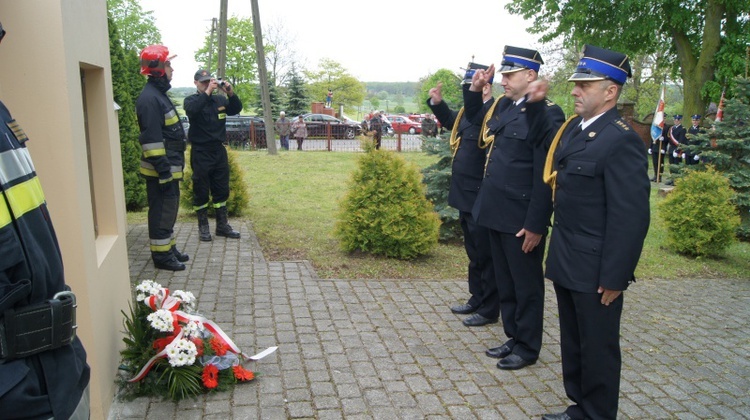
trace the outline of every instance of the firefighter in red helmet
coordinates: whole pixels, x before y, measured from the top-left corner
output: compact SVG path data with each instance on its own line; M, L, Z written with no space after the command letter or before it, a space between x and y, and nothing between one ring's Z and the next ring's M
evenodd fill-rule
M75 333L75 295L65 283L62 257L42 188L26 144L29 140L19 121L14 119L4 104L0 100L0 157L0 269L0 418L65 419L89 419L89 389L90 369L86 362L86 353ZM19 58L0 54L0 60L11 60ZM0 41L6 33L0 22Z
M140 173L146 180L148 203L148 227L152 259L156 268L177 271L186 269L184 264L190 257L176 248L173 230L178 211L180 190L179 181L183 178L184 154L186 147L186 137L176 109L165 93L171 88L172 71L171 58L168 48L162 45L152 45L143 49L140 55L140 73L148 76L147 83L136 102L136 110L140 131L139 140L142 150Z

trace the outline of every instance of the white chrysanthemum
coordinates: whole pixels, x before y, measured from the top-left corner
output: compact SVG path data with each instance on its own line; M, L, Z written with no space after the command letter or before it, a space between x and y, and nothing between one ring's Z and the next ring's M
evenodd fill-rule
M184 326L183 331L186 338L192 338L199 337L204 329L204 324L200 321L190 321Z
M172 296L179 299L183 303L188 305L192 305L195 301L195 297L191 292L187 291L179 290L175 290L172 294Z
M163 289L160 284L150 280L145 280L136 286L137 295L137 299L139 302L144 300L148 297L154 295L158 295L159 291Z
M174 330L173 325L173 317L171 312L164 309L160 309L152 313L147 316L147 320L151 323L151 326L159 331L164 332L171 332Z
M167 355L170 365L176 367L194 364L197 351L195 344L190 341L183 339L175 340L166 347Z

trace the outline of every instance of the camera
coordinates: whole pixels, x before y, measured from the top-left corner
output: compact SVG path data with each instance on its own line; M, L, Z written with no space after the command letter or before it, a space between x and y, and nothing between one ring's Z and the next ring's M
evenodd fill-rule
M217 81L218 85L223 88L225 85L225 81L220 78L218 78Z

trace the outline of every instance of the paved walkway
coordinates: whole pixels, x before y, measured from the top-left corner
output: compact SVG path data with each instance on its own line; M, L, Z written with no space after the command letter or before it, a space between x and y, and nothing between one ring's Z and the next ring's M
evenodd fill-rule
M504 341L500 324L470 329L461 324L462 317L450 313L448 305L466 300L466 281L371 280L319 279L307 261L266 261L250 224L234 221L233 226L243 234L240 240L215 239L209 243L199 243L196 223L177 225L177 241L191 257L186 271L175 273L154 269L149 259L147 229L142 225L130 226L128 237L131 278L134 283L151 278L170 288L192 291L199 300L199 310L220 324L246 353L252 354L275 344L279 350L251 367L260 374L257 379L228 391L178 403L145 398L113 404L109 419L371 419L527 419L562 410L568 405L562 385L555 298L551 285L547 285L543 350L538 364L519 371L501 371L495 368L496 360L486 357L483 351ZM619 414L621 418L662 419L750 418L750 279L724 280L640 281L627 292L622 328L623 368Z

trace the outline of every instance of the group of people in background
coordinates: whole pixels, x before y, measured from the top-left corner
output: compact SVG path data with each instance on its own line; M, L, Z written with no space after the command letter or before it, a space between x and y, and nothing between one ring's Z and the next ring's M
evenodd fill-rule
M298 118L293 121L287 119L285 111L281 111L279 119L275 122L275 128L279 135L281 148L284 150L289 150L289 138L291 134L297 143L297 150L302 150L302 144L308 135L307 128L302 115L298 116Z
M682 125L683 116L676 113L673 117L673 125L664 124L662 131L662 135L653 140L648 152L652 157L652 163L654 175L651 179L652 182L663 182L667 185L673 185L674 179L664 180L664 170L667 164L676 166L671 166L671 171L679 171L679 164L692 165L698 164L703 159L700 155L692 152L684 146L693 146L698 144L697 136L706 132L701 126L702 115L696 114L691 116L691 126L687 130Z
M442 98L442 83L431 89L427 103L443 127L451 130L450 143L453 155L449 204L459 210L468 259L468 301L449 307L453 313L468 315L462 323L469 327L492 325L501 319L505 339L484 352L496 361L500 370L520 370L537 363L543 343L544 278L552 280L557 298L564 387L571 403L564 412L543 415L543 419L613 419L617 417L621 363L619 332L625 289L632 283L650 221L648 163L644 142L620 116L615 106L627 79L632 76L627 55L586 44L576 70L570 78L576 114L566 120L560 107L547 99L548 83L539 79L539 69L545 63L537 50L506 46L497 73L502 76L503 97L491 97L496 67L469 63L463 82L463 107L458 111L451 110ZM550 226L549 249L545 264L545 247Z

